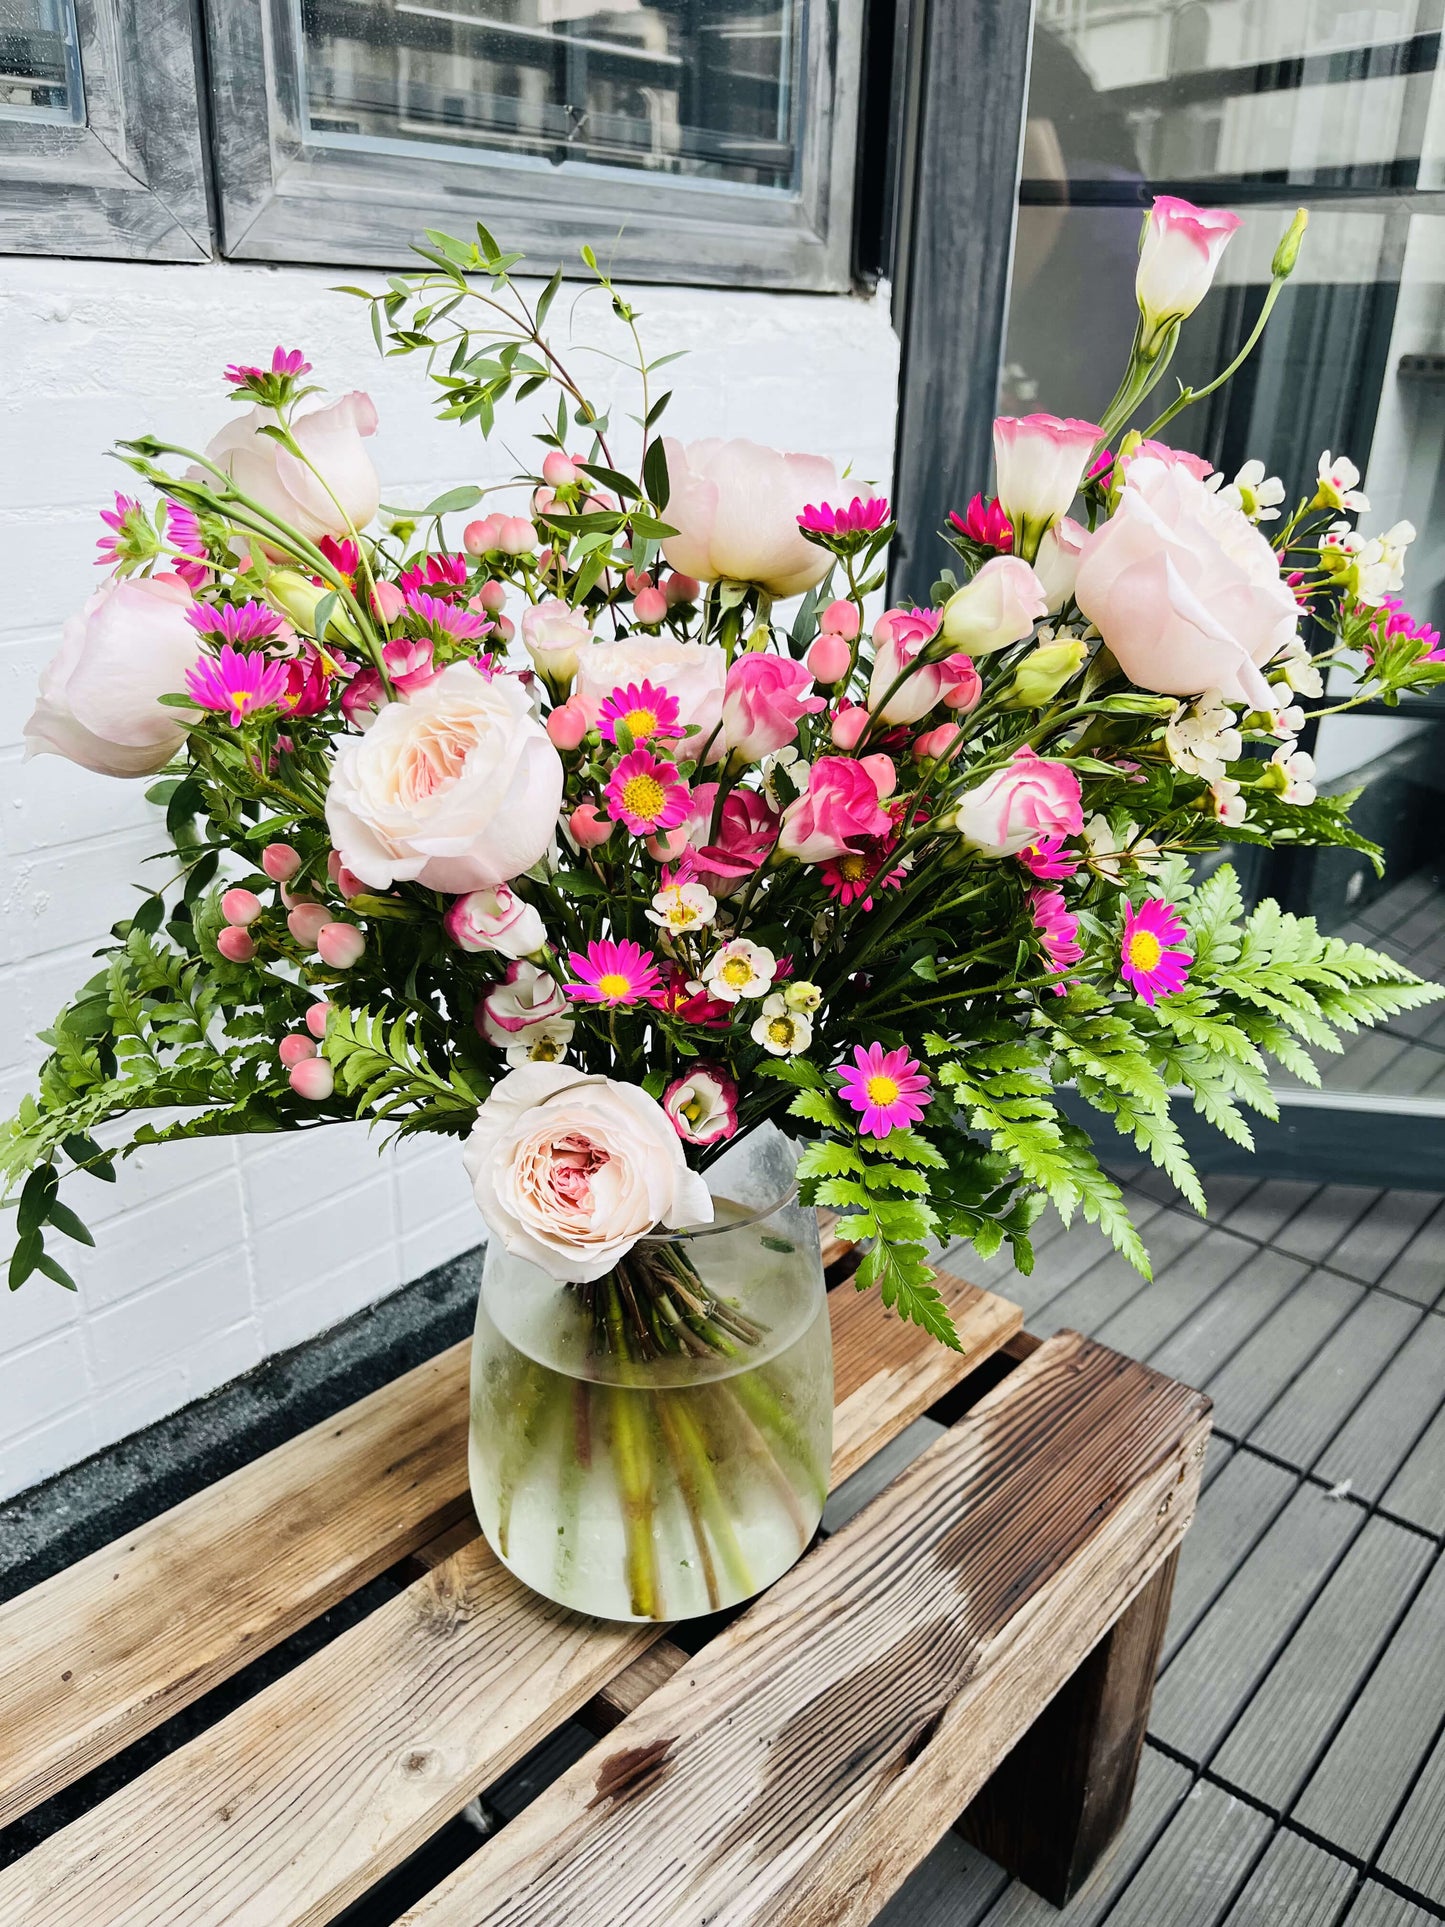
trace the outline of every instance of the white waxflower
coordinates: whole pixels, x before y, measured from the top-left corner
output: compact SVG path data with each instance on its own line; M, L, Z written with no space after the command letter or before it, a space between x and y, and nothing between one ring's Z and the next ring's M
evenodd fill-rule
M1129 820L1117 832L1102 813L1095 813L1084 825L1083 835L1089 867L1113 883L1120 883L1122 871L1131 864L1147 875L1155 873L1163 859L1161 853L1152 839L1141 836L1137 825Z
M1214 814L1221 823L1230 828L1239 827L1246 821L1247 807L1240 785L1227 777L1220 777L1209 786Z
M746 939L738 938L722 946L705 965L702 981L709 994L723 1002L734 1003L743 998L761 997L767 993L776 973L776 959L771 951Z
M789 1009L809 1015L820 1007L823 995L821 988L811 981L799 979L788 983L782 993Z
M1305 711L1297 705L1290 705L1268 713L1267 727L1270 734L1282 741L1291 740L1300 734L1306 723Z
M1284 483L1277 477L1266 477L1265 464L1257 459L1245 463L1236 474L1232 483L1224 484L1222 474L1217 472L1206 480L1205 487L1217 492L1221 500L1240 510L1250 521L1257 523L1279 519L1279 505L1285 498Z
M1320 457L1317 475L1318 486L1313 505L1323 508L1340 509L1361 512L1369 508L1368 500L1358 489L1360 471L1348 457L1333 458L1327 449Z
M1364 538L1347 522L1342 520L1332 523L1321 538L1320 546L1322 551L1338 551L1347 556L1357 555L1364 546Z
M772 1055L783 1057L794 1055L807 1049L812 1039L812 1026L806 1015L789 1008L785 994L775 993L765 998L761 1013L751 1027L751 1037Z
M514 1069L529 1063L558 1063L564 1060L575 1026L574 1021L569 1018L555 1018L531 1027L525 1038L507 1047L506 1056L509 1066Z
M781 810L808 790L811 766L801 755L796 746L788 745L765 756L760 766L763 789L775 808ZM780 769L785 779L780 787L777 778Z
M1416 529L1408 520L1401 520L1381 535L1368 539L1355 557L1358 601L1369 606L1378 606L1389 595L1396 593L1403 588L1405 551L1416 538Z
M1310 698L1319 698L1323 693L1323 680L1303 639L1294 635L1274 659L1271 668L1278 673L1278 679L1294 692Z
M1315 801L1318 792L1313 781L1315 770L1313 758L1307 753L1299 750L1294 740L1283 742L1272 756L1271 762L1283 771L1286 779L1282 794L1283 800L1291 804L1306 805Z
M1181 705L1165 731L1166 750L1173 765L1183 772L1212 781L1224 776L1227 763L1240 759L1243 752L1243 743L1233 710L1225 704L1219 690L1208 690L1192 708Z
M679 936L700 930L712 922L717 912L717 899L702 885L695 882L681 882L667 885L655 894L646 913L647 918L669 935Z

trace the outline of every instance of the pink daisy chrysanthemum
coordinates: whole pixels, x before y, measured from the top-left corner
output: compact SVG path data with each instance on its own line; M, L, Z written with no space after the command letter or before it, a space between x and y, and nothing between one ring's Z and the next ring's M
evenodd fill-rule
M173 502L167 504L165 528L167 541L181 554L173 561L174 571L195 591L206 582L210 573L206 543L198 517L193 509Z
M1371 630L1383 639L1391 639L1400 635L1426 644L1421 660L1434 662L1445 660L1439 631L1424 621L1416 619L1405 610L1399 597L1387 596L1379 606L1370 624ZM1368 640L1364 648L1367 659L1373 661L1374 649Z
M818 876L830 893L844 908L859 900L864 911L872 910L874 891L899 888L906 873L906 866L887 867L890 855L896 845L896 833L886 836L860 839L861 847L857 852L845 852L819 866Z
M463 554L436 553L427 555L418 563L401 572L398 578L398 585L404 594L417 590L429 590L439 588L444 594L451 589L466 586L469 573L468 558Z
M97 540L96 566L112 566L124 561L140 560L155 549L155 535L138 500L116 492L113 509L101 509L100 518L109 532Z
M799 527L806 532L836 537L853 536L875 532L888 519L889 505L885 497L854 498L846 505L836 507L825 502L817 505L807 504L797 519Z
M853 1065L842 1070L839 1096L859 1114L859 1133L884 1139L893 1129L911 1125L923 1117L932 1083L905 1047L885 1052L881 1043L875 1042L868 1046L854 1046Z
M286 350L278 345L273 351L270 371L246 364L228 365L224 371L225 378L233 388L251 388L266 381L268 375L293 380L310 372L312 367L300 349Z
M420 623L439 637L448 637L460 641L476 640L493 627L488 616L464 608L460 608L423 590L414 588L406 594L406 607Z
M1049 832L1017 852L1017 859L1033 877L1043 880L1055 880L1071 877L1077 873L1080 862L1068 852L1063 835L1057 832Z
M657 1004L661 996L662 984L654 955L631 940L602 939L589 942L585 953L569 952L568 963L576 980L563 985L568 996L579 1001L588 1001L609 1006L623 1006L639 1003Z
M604 791L609 814L635 835L643 836L674 828L688 816L692 803L691 792L672 764L655 758L646 748L639 748L620 759Z
M616 723L624 722L635 744L641 745L652 738L681 737L684 732L679 722L679 702L664 688L658 688L645 679L640 685L635 683L614 689L601 705L598 728L604 740L616 743Z
M1026 893L1029 906L1039 937L1040 946L1051 968L1060 972L1081 959L1084 950L1078 941L1078 919L1069 911L1061 891L1034 887ZM1064 984L1053 985L1056 995L1066 994Z
M1151 1007L1159 996L1173 994L1184 986L1193 957L1185 945L1188 935L1175 907L1159 899L1148 898L1136 909L1126 906L1121 952L1121 975Z
M1004 553L1012 553L1014 536L1013 527L998 501L993 498L986 499L979 493L974 493L964 514L951 512L948 519L954 529L978 546Z
M322 535L317 544L320 552L337 572L349 580L355 576L360 565L360 553L358 544L350 538L338 539L329 535Z
M251 600L239 605L214 605L196 603L186 610L186 621L205 639L219 646L229 646L236 651L247 645L268 640L278 634L283 627L282 618L259 601Z
M186 674L187 690L194 701L203 708L228 713L228 719L234 728L263 710L280 704L287 690L290 666L287 661L270 659L261 653L247 654L227 644L222 647L218 657L202 656Z

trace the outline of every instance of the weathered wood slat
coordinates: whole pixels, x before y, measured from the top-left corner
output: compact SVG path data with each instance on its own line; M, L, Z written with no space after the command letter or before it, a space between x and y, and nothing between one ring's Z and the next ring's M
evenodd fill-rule
M0 1875L0 1921L43 1919L48 1927L95 1927L101 1921L174 1927L282 1927L329 1920L644 1653L665 1628L609 1625L558 1609L520 1586L476 1538L306 1662ZM884 1312L877 1298L845 1288L830 1295L840 1401L849 1408L848 1451L868 1456L914 1416L895 1379L910 1345L920 1382L945 1390L1017 1331L1020 1313L1000 1299L947 1279L965 1353L955 1355Z
M848 1927L871 1918L1177 1545L1192 1513L1207 1434L1207 1400L1072 1333L1042 1346L850 1525L799 1565L406 1918L411 1927L692 1927L725 1919L731 1927Z

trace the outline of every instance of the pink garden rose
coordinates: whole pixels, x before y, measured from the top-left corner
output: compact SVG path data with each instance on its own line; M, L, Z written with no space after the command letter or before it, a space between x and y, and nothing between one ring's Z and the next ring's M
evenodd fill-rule
M1049 611L1045 589L1034 569L1017 555L997 555L984 564L971 580L951 595L942 613L942 634L973 657L990 653L1031 635L1035 623Z
M55 753L102 775L142 776L162 768L181 748L187 732L185 711L160 705L160 695L186 692L186 675L198 659L197 635L185 617L194 604L189 587L175 574L107 581L64 626L60 648L41 674L37 704L24 729L28 756Z
M475 1016L477 1030L491 1043L503 1049L524 1041L537 1029L571 1018L571 1009L565 991L549 973L520 958L509 963L503 981L486 993L477 1005Z
M833 564L829 552L805 539L796 520L808 504L836 497L840 481L832 461L806 454L784 454L751 441L711 438L686 444L665 438L670 485L666 519L679 533L662 541L662 551L672 568L694 578L756 583L778 598L796 595L818 584Z
M258 407L246 411L211 440L204 453L230 476L238 488L313 542L326 535L340 537L365 527L378 512L380 483L362 441L377 431L377 412L368 394L353 392L292 418L292 433L312 468L259 430L275 424L272 411Z
M493 952L512 959L526 958L545 947L546 931L539 912L503 884L493 888L481 889L460 896L449 906L443 922L448 935L459 948L468 953Z
M812 764L807 791L785 810L777 849L808 864L822 863L846 854L857 854L867 839L890 834L893 820L881 804L878 771L868 765L888 762L886 758L871 758L861 762L842 757L823 757Z
M1068 513L1101 432L1096 424L1072 418L1060 418L1047 414L1035 414L1021 418L996 418L993 430L998 503L1015 530L1015 550L1022 554L1032 553L1039 536L1049 523Z
M1183 696L1217 689L1227 701L1247 701L1254 709L1272 708L1270 689L1261 672L1297 632L1299 610L1266 537L1245 516L1182 467L1148 458L1131 462L1115 514L1087 540L1074 592L1081 611L1098 629L1126 675L1142 690Z
M798 661L763 651L741 655L728 669L723 706L723 740L728 750L752 762L797 740L799 718L825 708L823 698L810 694L811 678L806 667Z
M385 705L365 735L342 738L337 748L325 805L331 840L346 867L375 890L413 879L427 888L455 894L508 882L538 861L553 839L563 786L562 760L532 710L524 687L515 676L481 677L470 663L456 663L408 699Z
M1012 856L1049 835L1077 835L1084 827L1078 776L1066 765L1042 758L1024 746L1015 752L1009 764L961 797L953 819L962 838L989 857Z
M1156 196L1145 230L1136 277L1136 296L1147 333L1155 333L1191 315L1209 290L1225 247L1241 222L1240 217L1225 210L1199 208L1177 196Z
M719 761L724 753L721 719L727 664L723 650L717 644L682 641L670 635L632 634L617 640L595 642L579 651L574 695L585 707L590 721L596 724L603 702L616 690L649 682L677 700L679 727L696 726L696 734L687 737L677 754L696 760L708 745L707 761Z
M714 1208L705 1180L688 1168L676 1128L659 1103L637 1087L551 1063L527 1063L501 1080L481 1107L464 1151L464 1161L484 1221L508 1252L540 1267L558 1281L587 1282L602 1277L639 1239L659 1224L674 1228L711 1222Z

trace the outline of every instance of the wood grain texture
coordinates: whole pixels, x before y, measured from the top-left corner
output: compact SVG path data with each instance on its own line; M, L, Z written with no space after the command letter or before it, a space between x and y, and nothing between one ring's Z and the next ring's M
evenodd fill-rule
M403 1918L412 1927L698 1927L705 1922L795 1927L844 1927L870 1920L1176 1547L1192 1513L1207 1437L1207 1399L1072 1333L1062 1333L1044 1345L839 1534L809 1556L457 1872Z
M284 1927L329 1921L558 1725L582 1708L667 1632L666 1626L612 1625L566 1612L523 1588L477 1538L455 1550L413 1585L229 1716L0 1874L0 1922L43 1920L47 1927ZM966 1353L955 1355L884 1311L876 1297L845 1288L829 1297L851 1445L865 1457L888 1441L913 1415L895 1380L908 1351L916 1351L920 1379L961 1377L1017 1327L1017 1308L948 1280ZM449 1400L465 1420L465 1392L455 1389Z

